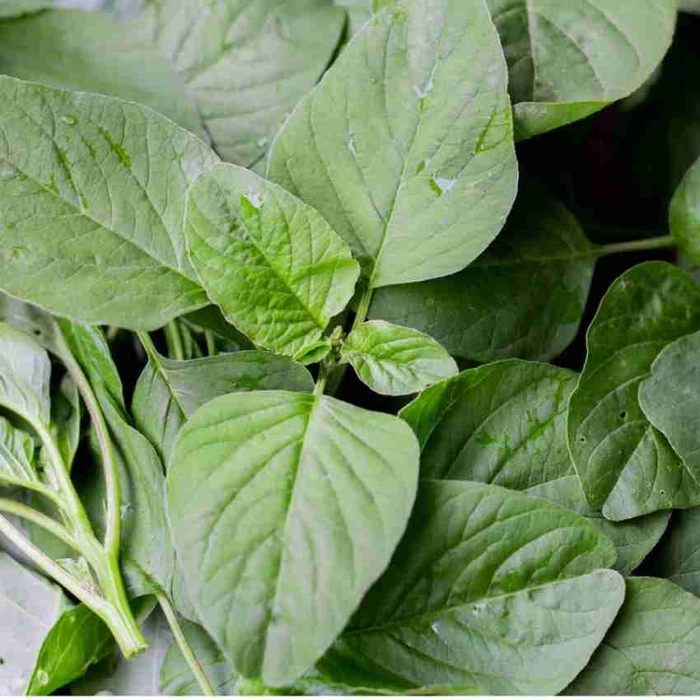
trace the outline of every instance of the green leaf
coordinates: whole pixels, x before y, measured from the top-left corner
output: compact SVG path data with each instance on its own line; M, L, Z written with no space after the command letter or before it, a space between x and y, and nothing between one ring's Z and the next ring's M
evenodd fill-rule
M622 522L614 522L607 519L599 512L588 506L578 476L570 474L527 489L527 494L549 500L584 517L612 541L617 552L617 559L614 568L625 576L632 573L656 547L666 531L671 517L670 511L660 511Z
M243 351L187 361L171 360L153 352L149 354L148 363L137 383L134 394L132 409L136 425L161 453L164 464L168 463L177 434L184 423L197 409L216 397L236 392L259 390L284 390L306 392L313 392L313 379L305 368L289 359L260 351Z
M35 454L36 446L33 439L26 433L16 428L5 418L0 417L0 485L5 486L13 486L32 489L50 488L49 484L45 484L35 463Z
M272 138L294 106L315 84L331 60L343 27L343 13L328 0L258 0L254 3L229 0L212 5L208 0L167 0L162 3L150 3L143 19L147 22L150 13L153 36L158 45L184 80L197 105L202 120L216 150L226 160L248 166L265 156Z
M334 0L334 5L345 8L347 15L347 31L350 38L354 36L370 19L372 15L370 0Z
M677 239L682 250L696 265L700 263L700 160L697 160L687 173L675 193L670 206L670 230L673 236Z
M679 339L667 346L657 357L651 367L651 374L639 385L639 403L645 415L652 425L666 437L677 455L681 458L684 468L680 480L693 482L686 489L690 492L698 494L693 500L700 502L700 446L696 416L700 403L700 378L697 373L700 360L700 333L695 333Z
M371 321L360 324L352 330L342 347L342 360L351 364L362 381L374 391L381 394L396 396L419 392L428 386L458 373L457 364L441 346L429 336L409 328L394 325L381 321Z
M102 13L58 10L33 15L18 21L0 23L0 69L3 74L50 86L103 94L142 104L159 112L200 137L205 137L196 106L186 91L184 82L142 29L142 24L125 25ZM38 45L42 47L41 53L35 50Z
M163 465L155 449L148 439L132 426L125 410L121 381L104 336L99 329L63 320L58 320L67 348L86 375L107 424L113 444L122 497L122 542L121 553L125 579L131 598L152 593L158 588L169 592L174 568L174 552L170 540L165 509L165 481ZM93 471L91 488L101 495L104 489L102 468ZM92 498L103 504L103 498Z
M223 654L203 628L193 623L186 622L182 625L185 636L202 668L218 694L225 696L235 696L237 675ZM178 645L173 641L167 652L160 669L159 688L161 694L168 696L201 696L201 690Z
M700 14L700 0L679 0L679 9L684 12L696 13Z
M623 274L608 291L587 334L588 353L584 369L570 401L568 421L568 436L570 451L590 505L612 520L622 520L673 507L687 507L700 502L700 490L664 436L650 424L639 404L638 390L659 353L674 340L700 328L700 289L686 273L666 263L653 262L640 265Z
M566 413L568 401L576 382L576 374L565 369L517 360L508 360L468 370L427 390L399 414L414 430L421 445L421 467L424 478L476 481L495 484L544 498L584 516L613 541L618 551L617 569L628 574L640 564L662 536L669 519L669 513L660 513L622 523L611 523L587 505L568 453L566 434Z
M628 96L645 82L662 60L671 43L675 26L676 10L674 3L642 0L632 3L609 0L486 0L500 35L509 69L509 88L514 105L517 138L527 138L583 118L612 102Z
M292 683L312 665L338 635L366 591L384 569L406 525L415 494L418 471L418 445L407 424L393 417L360 409L329 397L285 392L254 392L218 398L199 409L181 431L168 474L169 515L173 537L193 602L203 625L243 676L258 677L274 688Z
M273 143L268 175L317 209L351 246L373 288L434 278L457 272L474 260L498 234L515 197L517 176L506 68L497 36L483 1L471 0L465 13L464 0L448 0L437 5L429 0L399 0L362 29L323 78L319 86L302 100Z
M354 619L319 667L330 678L360 687L406 693L552 695L562 690L587 663L616 615L625 595L622 576L604 568L614 564L615 552L612 543L581 517L547 502L494 486L463 482L424 482L408 529L386 573L367 595Z
M587 668L566 691L571 695L662 695L697 695L700 691L700 673L696 662L700 649L700 601L671 582L653 578L628 578L625 602L617 619Z
M0 3L0 19L15 17L39 11L52 6L51 0L3 0Z
M0 76L0 97L5 106L0 117L0 197L6 202L0 226L3 272L0 286L5 291L61 315L89 323L108 323L125 327L152 329L178 315L206 304L206 298L187 259L182 225L187 186L217 159L200 140L147 108L98 95L57 90Z
M81 431L82 408L79 392L76 385L69 375L65 375L51 398L51 431L64 460L69 469L72 465L80 442Z
M0 695L24 695L43 642L51 628L70 603L60 588L22 566L4 552L0 551L0 618L2 622L2 632L0 639Z
M177 319L196 332L200 333L211 332L215 338L225 344L229 351L248 350L254 349L253 344L239 331L233 326L228 323L218 307L211 305L181 317Z
M531 178L525 178L521 183L518 199L503 231L485 253L462 272L444 279L377 290L369 314L371 318L381 319L420 330L435 338L453 355L481 362L490 362L511 357L547 361L559 355L575 338L587 301L596 257L595 252L576 219L554 195Z
M53 626L43 642L27 692L28 695L49 695L83 676L89 667L99 662L116 650L115 642L105 623L83 604L63 613Z
M298 356L318 340L332 317L343 310L352 297L359 270L348 248L319 214L280 187L236 166L222 164L203 174L191 188L188 198L186 224L188 243L192 261L211 300L221 307L226 318L259 346L283 354Z
M700 597L700 507L696 507L685 510L674 511L667 532L654 554L654 573L675 583L696 596Z

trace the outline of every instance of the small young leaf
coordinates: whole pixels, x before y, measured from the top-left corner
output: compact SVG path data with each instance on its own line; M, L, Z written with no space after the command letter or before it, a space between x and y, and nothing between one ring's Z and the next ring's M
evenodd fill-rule
M25 568L5 553L0 550L0 618L2 622L2 632L0 638L0 695L21 695L25 693L45 638L54 624L69 606L69 601L59 587Z
M459 271L475 259L499 233L515 196L517 176L506 68L499 42L483 0L447 0L438 4L429 0L398 0L368 23L355 37L314 90L301 101L273 143L268 176L317 209L352 248L373 288L436 278Z
M408 426L397 418L360 409L329 397L285 392L256 392L220 397L200 408L183 429L175 448L168 476L168 499L173 538L195 608L204 626L242 675L261 678L272 687L289 685L305 672L332 643L367 590L387 564L407 522L416 491L418 471L418 445Z
M192 262L211 300L221 307L227 319L261 347L292 356L303 354L306 348L318 340L333 316L343 310L352 297L359 270L348 248L318 213L279 187L242 168L222 163L203 174L191 188L188 198L186 221L187 238Z
M202 668L218 694L225 696L236 695L236 681L238 676L223 654L203 628L193 623L185 623L182 625L185 636ZM162 695L171 696L196 696L201 694L201 690L178 645L173 641L167 652L160 669L159 690Z
M585 366L570 402L568 420L568 438L571 454L589 504L613 520L622 520L673 507L688 507L700 502L700 487L661 433L652 426L639 405L638 390L660 352L673 341L700 328L700 289L686 273L666 263L653 262L640 265L623 274L608 291L587 334L588 354Z
M614 564L615 552L611 542L579 516L547 502L494 486L465 482L423 482L408 530L387 571L366 597L350 625L318 667L334 680L369 689L426 694L557 694L583 669L614 619L625 595L622 576L604 568Z
M418 329L436 339L453 355L484 363L512 357L547 361L559 355L575 338L587 301L596 258L594 249L574 216L550 191L530 178L521 180L518 197L504 229L487 251L462 272L444 279L377 290L369 313L370 317Z
M700 652L700 600L670 582L654 578L628 578L625 601L618 617L588 666L567 690L568 695L584 696L645 695L700 695L700 673L696 661Z
M501 39L509 68L509 88L514 105L517 138L527 138L583 118L612 102L630 95L646 81L662 60L673 38L676 15L675 3L652 0L637 0L632 3L613 0L548 0L542 3L531 0L487 0Z
M352 365L361 380L374 391L380 394L396 396L419 392L428 386L458 373L457 364L441 346L429 336L409 328L394 325L381 321L369 321L359 325L349 334L342 348L342 359Z
M700 159L690 169L682 181L673 198L670 209L670 231L678 241L683 251L696 265L700 264Z
M217 161L216 156L195 137L145 107L98 95L57 90L0 76L0 98L5 106L0 116L0 195L5 203L0 224L3 273L0 286L4 291L64 316L94 324L109 323L131 328L155 329L176 316L204 305L207 300L187 259L182 228L186 190L197 175Z
M137 426L161 453L164 464L168 463L174 442L181 427L196 410L209 401L219 396L242 391L265 390L283 390L305 392L313 391L313 379L305 368L289 359L260 351L243 351L187 361L170 360L158 354L150 354L148 362L136 385L132 406L133 415Z

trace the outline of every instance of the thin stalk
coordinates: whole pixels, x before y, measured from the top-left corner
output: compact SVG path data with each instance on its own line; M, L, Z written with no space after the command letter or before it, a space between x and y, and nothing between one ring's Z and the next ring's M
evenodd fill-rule
M125 656L131 658L146 649L148 645L133 617L130 608L121 610L76 579L32 543L4 517L0 515L0 532L16 547L35 563L39 568L92 610L107 624Z
M148 332L142 331L137 331L136 334L146 353L149 358L153 360L157 359L159 353L157 351Z
M674 236L667 235L654 238L644 239L626 242L616 243L599 246L596 250L598 256L603 256L620 253L635 252L677 247L678 243Z
M328 378L328 374L324 364L320 364L319 373L315 386L314 391L314 396L322 396L325 390L326 385Z
M184 634L176 614L170 601L161 591L156 596L159 603L167 620L174 637L189 667L196 679L204 695L209 696L215 696L216 693Z
M374 289L368 288L363 294L358 305L356 314L351 328L350 333L354 330L366 320L371 304ZM329 374L326 388L329 395L335 395L340 387L347 369L347 364L340 364L335 366Z
M61 357L69 373L76 385L86 406L98 440L104 473L107 504L107 512L105 534L105 548L109 555L118 557L121 543L121 491L115 457L112 442L104 416L89 381L60 336L59 342L61 346Z
M80 552L80 545L68 531L68 530L55 520L26 505L0 497L0 511L9 514L14 515L23 519L34 523L44 529L76 551Z
M217 354L216 344L214 335L210 330L206 330L204 334L205 338L207 355L209 356L213 356Z
M172 321L164 327L164 331L169 353L173 360L185 360L185 354L181 335L177 327L176 322Z

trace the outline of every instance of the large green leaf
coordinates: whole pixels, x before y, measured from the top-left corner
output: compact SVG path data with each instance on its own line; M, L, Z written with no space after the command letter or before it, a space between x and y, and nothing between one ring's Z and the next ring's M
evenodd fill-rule
M183 632L194 654L211 683L219 695L228 696L236 695L236 686L237 674L208 634L199 626L193 623L183 623ZM193 673L177 644L172 642L167 652L160 669L159 688L161 694L169 696L195 696L201 694L201 690Z
M209 296L223 311L228 320L260 346L282 354L300 355L318 340L332 317L343 310L352 297L359 270L348 248L317 212L280 187L244 169L232 165L222 164L203 174L191 188L188 198L186 221L187 238L192 261Z
M679 242L683 250L695 264L700 264L700 159L690 169L677 189L672 201L670 209L670 230Z
M409 328L398 326L381 321L368 321L355 327L348 336L342 348L342 359L352 365L361 380L377 393L398 396L417 392L432 384L457 374L458 366L443 347L429 336Z
M39 11L48 8L52 6L52 0L2 0L0 3L0 18L15 17Z
M58 10L32 15L20 21L0 22L0 71L6 75L51 86L105 94L146 105L168 117L181 126L200 136L205 136L196 107L187 93L182 79L144 33L137 31L136 25L127 29L119 22L102 13Z
M347 33L350 38L354 36L371 18L371 5L370 0L334 0L334 4L345 9L347 13Z
M519 138L527 138L582 118L612 102L630 95L646 81L663 58L671 43L675 25L676 8L674 2L643 0L620 2L616 0L487 0L502 41L510 76L509 88L515 107L516 132Z
M313 391L313 379L304 367L286 358L260 351L244 351L185 361L172 360L155 353L149 353L148 363L137 383L134 394L132 409L137 426L159 450L167 465L178 432L189 416L207 402L219 396L242 391L265 390L283 390L309 392Z
M183 223L186 190L197 175L216 161L216 156L199 140L146 107L92 94L71 93L0 76L0 98L4 106L0 118L0 198L3 202L0 230L3 270L0 288L14 296L21 297L61 315L91 323L110 323L127 327L155 328L183 312L205 305L206 298L186 257Z
M687 507L700 502L700 489L662 434L652 426L639 405L638 389L659 353L674 340L700 328L700 289L686 273L668 264L655 262L640 265L623 274L612 286L604 298L587 334L588 356L577 387L571 397L568 420L569 447L589 504L611 519L622 520L671 507Z
M560 354L574 339L584 312L596 258L595 251L575 218L557 198L530 178L522 180L516 203L503 231L485 253L462 272L446 278L417 284L390 287L376 292L370 311L370 318L382 319L421 330L438 340L451 354L480 362L489 362L510 357L538 360L550 360Z
M498 39L483 0L450 0L437 4L429 0L398 0L359 32L313 92L303 99L273 143L268 175L317 209L349 244L362 264L371 288L423 280L458 272L475 259L498 234L514 199L517 177L506 69Z
M320 665L323 673L354 686L399 692L459 694L554 694L562 690L586 664L616 615L625 595L622 576L605 568L615 563L614 545L581 517L547 502L491 485L445 481L424 482L407 533L386 573L367 595L355 618Z
M628 574L643 560L662 536L669 519L669 513L659 513L622 523L612 523L587 505L568 453L566 434L566 408L577 378L573 372L547 365L511 359L469 370L424 392L399 414L414 430L421 445L422 475L427 478L476 481L495 484L545 498L585 517L613 541L618 551L617 569Z
M700 649L700 601L671 582L653 578L628 578L625 602L617 619L587 668L567 690L567 694L583 696L590 695L610 696L615 695L696 695L700 693L700 671L697 660Z
M168 476L169 515L174 540L189 591L203 625L243 675L262 678L270 687L289 684L303 674L332 643L365 593L386 566L405 527L415 495L419 458L417 441L406 424L396 418L360 409L329 397L287 392L254 392L217 398L197 411L183 429L174 452Z
M0 636L0 695L21 695L25 693L45 638L54 624L70 604L60 588L22 566L5 553L0 550L0 618L2 622L2 632Z

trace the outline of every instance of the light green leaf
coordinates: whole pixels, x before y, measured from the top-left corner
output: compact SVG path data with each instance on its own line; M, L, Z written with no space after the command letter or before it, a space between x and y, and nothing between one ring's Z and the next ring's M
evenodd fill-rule
M308 371L302 366L286 358L260 351L244 351L185 361L170 360L153 351L149 355L148 363L137 383L134 394L132 409L136 425L161 453L164 464L168 463L177 434L184 423L198 408L216 397L236 392L259 390L284 390L306 392L313 391L314 382Z
M679 269L665 263L654 262L640 265L623 274L608 291L587 334L588 353L584 369L570 401L568 421L568 438L571 454L589 504L611 520L624 520L667 508L688 507L700 502L700 488L662 434L652 426L639 405L638 390L659 353L674 340L700 328L700 290L690 276Z
M511 359L469 370L427 390L399 414L414 430L421 445L421 467L424 478L476 481L495 484L544 498L584 516L614 542L618 551L617 570L629 574L656 545L668 522L669 513L661 513L622 523L611 523L587 505L568 453L566 434L566 408L577 378L573 372L547 365Z
M339 7L345 8L347 15L347 34L350 39L371 19L372 12L370 4L370 0L334 0L334 4Z
M0 23L0 72L13 77L56 87L103 94L142 104L159 112L200 137L206 138L196 106L186 91L184 82L142 29L143 23L126 26L102 13L58 10L33 15L18 21ZM36 46L42 46L41 52L36 52Z
M500 35L509 69L509 88L515 107L515 121L518 138L527 138L582 118L614 101L627 97L643 84L662 60L671 43L675 26L676 10L673 2L650 0L623 2L610 0L486 0Z
M370 321L358 325L349 335L342 347L342 360L351 364L362 381L374 391L381 394L396 396L419 392L428 386L458 373L457 364L441 346L429 336L409 328L398 326L381 321Z
M0 637L0 695L21 695L25 693L43 642L51 628L70 603L60 588L22 566L4 552L0 551L0 618L2 622L2 633Z
M406 524L415 495L418 471L418 445L408 426L397 418L361 409L329 397L285 392L254 392L218 398L199 409L181 431L168 474L169 515L173 537L193 602L203 625L243 676L258 677L274 688L292 683L310 667L338 635L369 586L385 568Z
M5 106L0 115L0 196L6 201L0 226L3 272L0 286L5 291L56 313L90 323L107 323L133 328L155 328L181 313L203 306L207 300L187 259L182 225L187 186L217 159L200 140L149 109L103 96L57 90L0 76L0 97Z
M76 385L69 375L65 375L51 398L51 430L66 465L71 468L80 442L81 432L82 407L79 392Z
M292 356L303 354L304 350L318 340L332 317L343 310L352 297L359 270L348 248L319 214L280 187L236 166L221 164L200 177L191 189L188 198L186 224L188 244L193 264L211 300L221 307L228 320L261 347Z
M663 578L667 578L696 596L700 597L700 506L690 509L677 511L673 513L668 530L655 552L654 565L654 572Z
M485 253L462 272L444 279L377 290L370 311L370 317L418 329L432 336L452 354L479 362L490 362L511 357L545 361L558 356L575 338L587 301L596 255L577 220L557 198L531 178L522 180L517 201L503 231Z
M625 602L617 619L587 668L567 690L567 694L580 696L595 695L611 696L616 695L697 695L700 691L700 672L696 661L700 650L700 601L671 582L653 578L628 578Z
M35 464L35 454L36 446L33 439L26 433L16 428L5 418L0 417L0 486L14 486L33 489L41 489L46 487Z
M387 571L365 599L352 622L320 665L321 671L333 679L361 687L405 693L551 695L561 691L586 664L618 612L624 596L624 581L618 573L604 569L614 563L615 553L612 543L582 518L545 501L493 486L464 482L424 482L408 530Z
M317 209L349 244L361 262L371 288L435 278L457 272L474 260L499 233L515 196L517 177L506 69L499 42L483 0L447 0L438 4L428 0L399 0L362 29L323 78L319 86L302 100L273 143L268 175Z
M0 0L0 18L15 17L39 11L52 6L52 0Z
M687 173L675 193L670 206L670 230L672 234L678 241L683 251L696 265L700 263L700 160L697 160Z
M236 695L236 685L237 675L223 654L203 628L193 623L184 623L182 627L186 638L206 675L219 695L228 696ZM178 645L173 641L167 652L160 669L159 688L161 694L168 696L201 696L201 690Z
M679 9L684 12L696 13L700 13L700 0L679 0Z

